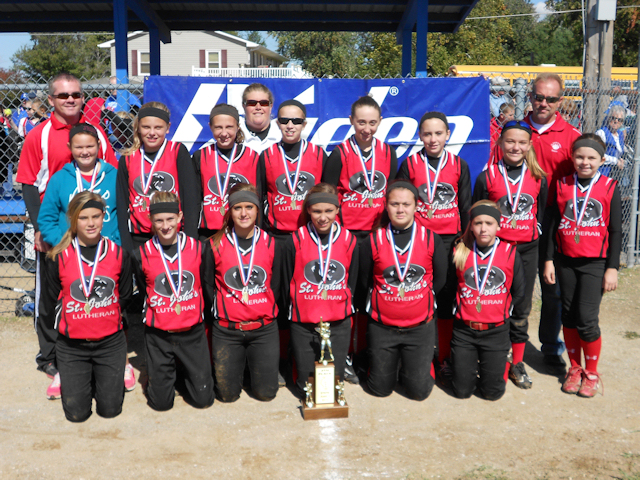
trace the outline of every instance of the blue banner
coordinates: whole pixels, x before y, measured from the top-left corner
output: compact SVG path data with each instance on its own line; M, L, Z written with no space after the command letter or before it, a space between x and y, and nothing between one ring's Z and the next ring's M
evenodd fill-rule
M470 167L473 180L488 161L490 144L489 121L489 82L481 78L416 78L394 79L269 79L179 77L151 76L144 82L144 101L158 101L167 105L171 111L172 139L184 143L192 153L212 138L208 123L210 110L218 103L228 103L235 106L242 116L242 93L249 84L256 82L265 84L273 92L275 99L273 117L280 102L293 98L305 104L307 109L307 125L302 136L329 151L354 133L349 121L351 104L360 96L370 94L381 106L383 119L375 137L395 147L399 161L422 148L418 133L418 121L425 112L435 110L446 113L451 127L451 135L447 149L465 159Z

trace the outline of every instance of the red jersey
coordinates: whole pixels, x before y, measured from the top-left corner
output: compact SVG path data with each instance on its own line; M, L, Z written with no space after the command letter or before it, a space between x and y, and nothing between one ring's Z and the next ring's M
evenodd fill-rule
M429 197L429 187L427 183L427 169L429 173L429 185L433 185L436 175L436 170L430 165L420 151L407 159L407 168L409 175L409 181L418 189L419 195L417 213L422 219L421 223L440 235L460 233L461 227L458 193L461 170L461 165L459 157L445 150L442 155L444 159L437 181L437 185L433 194L433 202Z
M292 232L298 229L300 214L302 210L302 204L307 194L308 190L321 180L324 156L323 149L311 143L302 140L300 147L300 154L296 162L291 162L283 153L280 144L274 144L263 152L265 165L267 189L266 195L268 204L267 219L270 226L275 229L286 232ZM296 171L298 171L297 182L294 186L296 179ZM294 190L292 195L290 183Z
M98 264L93 285L88 300L81 285L81 277L75 247L73 243L58 255L58 265L61 288L59 299L61 306L58 315L58 329L61 334L73 339L99 339L113 334L122 329L121 314L119 299L119 283L122 266L122 249L113 242L103 237L102 241L102 250L98 260ZM90 279L94 260L81 257L83 273L87 281Z
M328 244L322 247L322 259L320 259L318 245L320 241L309 226L303 226L293 233L293 241L295 249L295 260L294 271L290 286L291 305L290 319L295 322L309 323L330 322L344 319L355 312L352 302L352 293L348 285L349 277L349 269L357 240L354 236L336 222L332 237L330 250Z
M496 146L498 140L500 136L502 127L498 121L497 118L493 118L490 123L490 150L493 151Z
M434 233L416 222L414 245L408 267L406 264L409 252L409 245L402 251L396 251L399 265L406 273L402 282L395 262L393 248L389 238L392 234L386 229L379 229L369 234L373 256L373 285L367 305L367 311L373 320L389 325L406 328L414 326L426 320L429 321L433 318L434 310L433 276Z
M146 159L142 161L142 152L139 150L125 157L125 164L128 172L129 210L129 231L134 234L151 233L151 222L149 216L149 197L155 191L167 191L179 195L179 189L177 163L178 152L181 144L167 140L164 149L158 152L154 163ZM144 181L149 183L146 194L142 178L144 172ZM152 178L148 177L153 167Z
M216 155L216 148L214 144L200 150L200 172L203 195L203 201L199 227L214 230L222 228L223 213L227 210L228 192L236 185L241 183L257 185L257 165L259 156L255 151L243 145L238 145L235 157L229 169L229 160L221 154ZM229 171L229 179L227 183L224 198L220 199L220 185L224 190L227 177ZM218 169L216 170L216 158L218 163Z
M37 187L42 202L49 179L65 165L73 159L71 152L67 145L69 141L69 132L72 126L60 122L54 113L50 118L36 126L25 138L21 153L17 172L16 181L20 183ZM118 164L113 150L107 136L99 125L93 125L97 130L101 145L100 157L117 169ZM85 117L81 116L78 123L88 123Z
M511 303L511 288L514 272L516 249L507 242L501 242L497 238L494 246L496 250L488 277L480 300L482 309L479 313L477 304L479 296L479 292L476 283L476 275L474 263L475 256L479 272L478 284L485 275L492 251L488 252L484 255L475 253L471 250L463 270L456 269L457 286L455 318L465 321L487 323L499 323L504 322L510 317Z
M148 326L167 331L189 328L203 321L203 313L204 303L202 295L202 284L200 275L202 258L202 245L199 241L180 233L178 237L182 267L182 277L177 298L169 282L172 281L175 289L180 279L180 272L177 252L173 257L168 257L162 250L161 246L159 251L154 244L153 239L146 242L140 249L141 266L146 282L146 303L144 323ZM164 264L161 256L163 256L172 279L168 279Z
M486 172L488 199L497 203L501 212L500 229L497 233L498 237L502 240L514 243L532 242L538 238L537 218L538 210L537 201L541 186L541 180L536 180L528 169L525 171L524 180L519 177L513 180L509 178L502 162L489 166ZM519 182L522 182L518 203L515 207L515 215L509 199L514 202L519 188ZM509 193L505 182L506 176L509 187Z
M584 206L588 188L577 184L577 175L574 174L566 177L558 182L557 195L558 208L561 213L561 218L556 235L558 252L569 257L606 258L609 242L609 233L610 209L612 197L617 182L603 175L599 175L590 192L586 207ZM579 227L576 231L577 217L584 208L584 213ZM577 214L574 208L574 194L576 183L577 187Z
M230 233L224 235L217 248L210 239L214 259L216 292L213 306L215 318L235 322L262 320L266 323L270 323L277 315L278 311L271 285L274 267L273 263L275 251L275 239L257 227L254 235L258 235L253 256L254 262L250 272L247 272L251 259L251 249L246 251L240 250L244 272L248 274L248 281L246 287L246 298L243 298L245 287L234 242Z
M373 154L363 164L360 155L360 150L353 136L336 147L339 150L342 162L342 166L337 188L340 201L340 218L343 225L350 230L372 231L379 222L385 207L385 198L389 174L391 166L391 147L385 143L374 139L372 147ZM372 172L372 166L375 160L375 172Z

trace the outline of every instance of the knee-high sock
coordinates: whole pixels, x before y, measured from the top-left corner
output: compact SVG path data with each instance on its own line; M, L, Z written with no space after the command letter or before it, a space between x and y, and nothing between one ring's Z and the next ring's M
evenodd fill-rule
M581 341L577 329L571 328L563 327L564 338L567 351L569 357L571 362L571 366L581 366Z
M441 365L445 359L449 359L451 355L451 343L454 319L445 319L437 318L438 338L438 361Z
M585 358L585 368L588 372L592 372L597 373L597 366L601 351L601 337L596 340L591 342L588 342L581 340L581 345L584 352Z
M525 348L525 343L523 342L521 343L512 343L513 360L512 362L514 365L519 363L523 361L523 359Z

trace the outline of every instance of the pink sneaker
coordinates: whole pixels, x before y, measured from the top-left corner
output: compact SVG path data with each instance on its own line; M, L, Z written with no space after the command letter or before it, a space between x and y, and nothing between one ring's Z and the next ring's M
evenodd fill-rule
M597 372L591 372L584 370L582 376L583 376L581 386L578 392L578 396L588 398L593 398L599 390L602 395L603 393L603 386L601 378Z
M125 391L129 392L134 390L136 385L136 380L133 368L131 364L127 363L125 367L124 376L124 381Z
M562 386L562 391L569 394L577 394L581 387L583 369L579 366L573 365L569 370L566 375L564 382Z
M54 377L52 382L47 389L46 395L49 400L53 400L61 398L60 374L56 373Z

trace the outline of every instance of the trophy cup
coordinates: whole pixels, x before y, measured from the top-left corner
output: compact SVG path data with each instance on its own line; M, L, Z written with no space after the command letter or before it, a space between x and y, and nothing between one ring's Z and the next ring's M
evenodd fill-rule
M344 383L336 375L330 335L330 324L322 321L321 316L319 325L316 330L320 336L320 346L321 352L319 361L315 362L314 374L306 383L305 391L306 397L302 404L303 419L308 420L334 418L348 418L348 407L344 395Z

